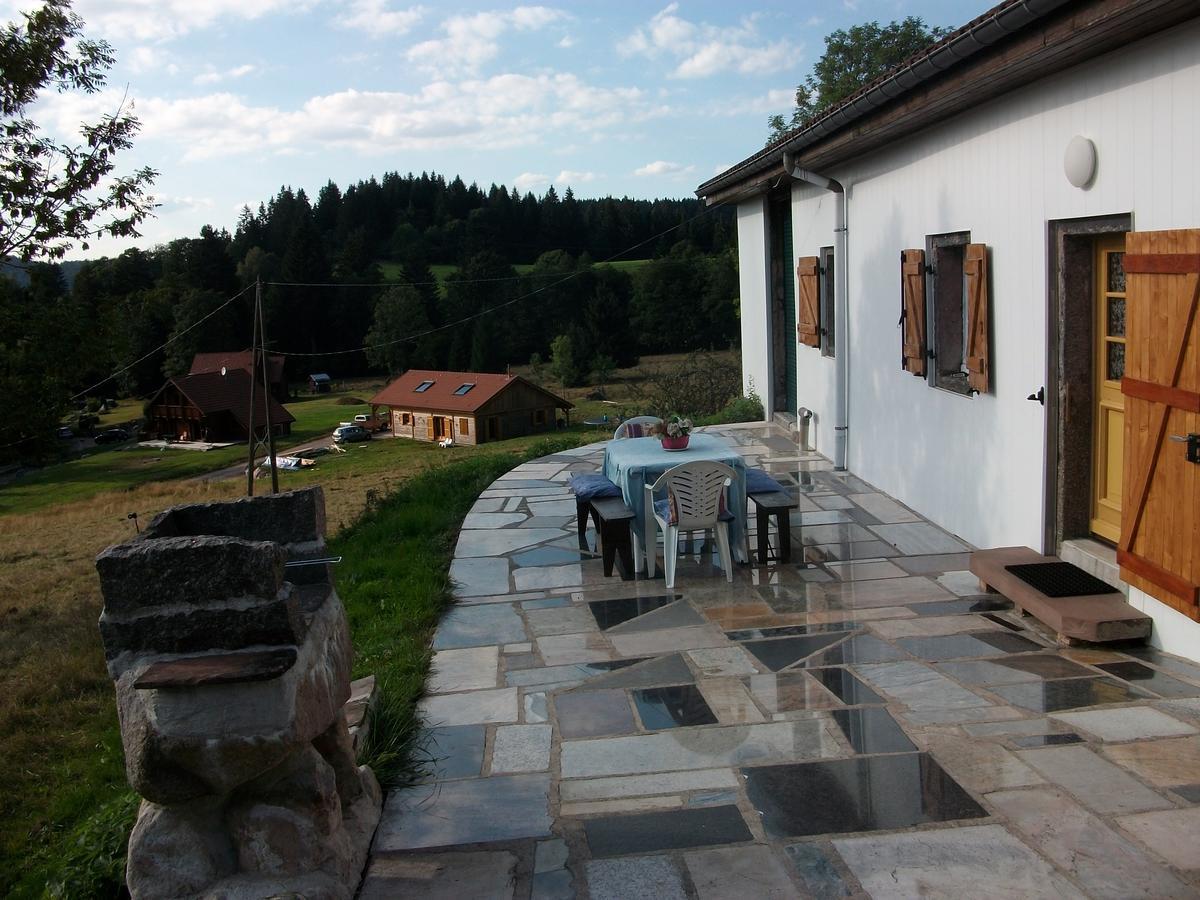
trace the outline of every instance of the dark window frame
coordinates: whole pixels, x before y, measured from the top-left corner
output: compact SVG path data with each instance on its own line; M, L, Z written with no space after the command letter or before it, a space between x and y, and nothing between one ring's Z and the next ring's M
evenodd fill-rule
M434 380L424 380L414 388L414 392L419 393L423 393L433 386L435 382Z
M927 381L931 386L961 396L972 397L975 393L968 383L965 361L968 315L964 265L966 246L971 243L971 231L958 231L926 236L927 276L925 280L926 301Z
M819 299L821 339L820 352L823 357L832 358L836 357L836 330L835 321L836 317L835 294L835 263L834 246L821 247L818 254L820 262Z

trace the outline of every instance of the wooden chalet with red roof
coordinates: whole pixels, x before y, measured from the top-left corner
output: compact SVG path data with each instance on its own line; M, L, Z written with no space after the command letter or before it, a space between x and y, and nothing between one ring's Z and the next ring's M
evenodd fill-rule
M573 404L519 376L500 374L409 370L388 385L371 400L373 411L381 407L390 409L392 435L430 442L451 438L461 444L476 444L556 429L558 409L568 413Z
M219 373L222 369L229 370L239 369L249 373L253 371L253 355L251 350L238 351L201 352L195 354L188 375ZM277 402L281 404L287 402L290 393L285 371L285 358L281 355L267 354L267 372L271 393ZM261 381L261 368L258 374Z

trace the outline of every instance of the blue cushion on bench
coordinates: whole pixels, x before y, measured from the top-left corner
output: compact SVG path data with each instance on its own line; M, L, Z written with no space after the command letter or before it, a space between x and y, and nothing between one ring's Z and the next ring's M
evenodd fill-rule
M786 493L785 487L775 480L766 472L760 469L750 468L746 470L746 491L748 495L761 493L782 492Z
M569 484L570 488L581 502L606 497L621 497L622 493L620 488L606 476L596 473L591 474L579 474L572 476Z

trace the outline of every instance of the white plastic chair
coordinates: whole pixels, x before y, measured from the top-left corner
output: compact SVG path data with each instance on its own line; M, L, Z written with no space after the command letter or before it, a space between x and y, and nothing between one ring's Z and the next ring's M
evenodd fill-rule
M621 423L614 432L614 440L624 439L628 437L627 427L631 425L636 425L661 427L662 423L662 419L654 416L637 416L629 419Z
M655 573L657 532L661 529L664 534L664 562L667 588L674 588L679 533L712 530L715 536L723 569L729 582L733 582L733 566L729 535L729 521L721 517L721 500L726 488L737 476L733 469L722 463L710 461L697 461L676 466L665 473L653 484L645 487L645 547L648 574L652 579ZM666 490L668 505L673 497L676 513L676 522L670 522L669 504L666 510L655 510L655 493Z

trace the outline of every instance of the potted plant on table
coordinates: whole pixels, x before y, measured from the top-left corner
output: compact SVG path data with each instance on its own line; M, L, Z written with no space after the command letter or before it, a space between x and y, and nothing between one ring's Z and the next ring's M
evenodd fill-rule
M682 450L688 446L690 433L693 427L691 419L681 417L673 414L662 426L660 436L662 447L667 450Z

